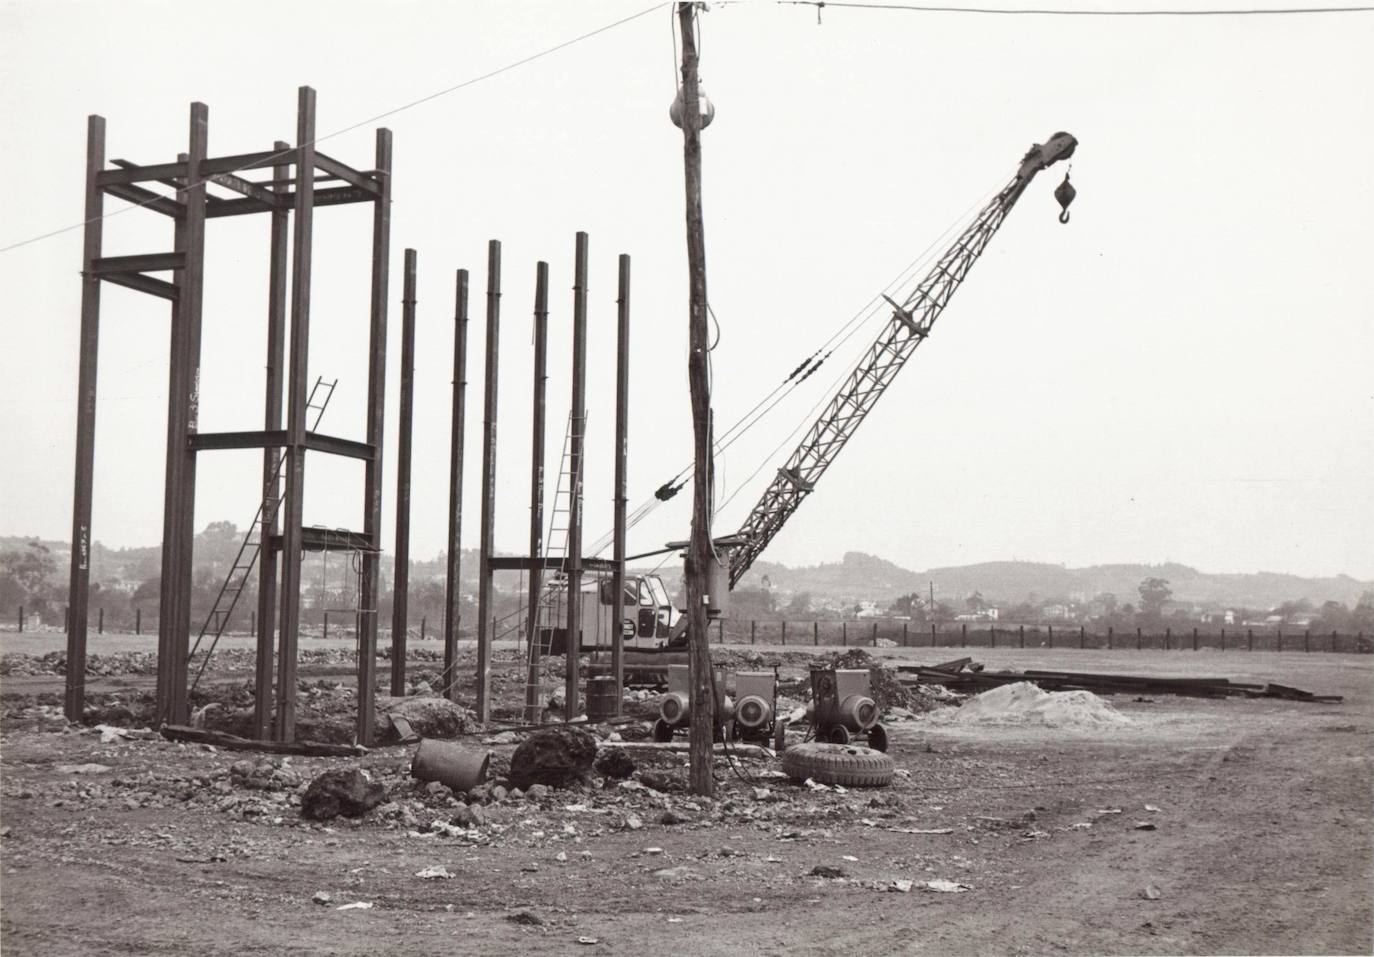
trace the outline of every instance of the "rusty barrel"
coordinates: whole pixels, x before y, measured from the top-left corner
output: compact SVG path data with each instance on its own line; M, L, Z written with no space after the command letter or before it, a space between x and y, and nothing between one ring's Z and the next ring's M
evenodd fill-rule
M465 792L479 785L486 779L489 761L489 752L461 747L453 743L424 738L412 758L411 775L418 780L439 782L458 792Z
M602 721L616 716L619 699L619 689L613 676L600 676L588 678L586 696L587 700L586 709L587 721L592 722Z

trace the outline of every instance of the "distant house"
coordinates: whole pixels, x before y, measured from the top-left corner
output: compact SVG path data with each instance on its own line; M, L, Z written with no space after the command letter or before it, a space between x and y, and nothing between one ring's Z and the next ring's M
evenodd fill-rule
M1069 618L1071 610L1069 605L1056 603L1044 605L1041 610L1042 617L1049 619L1065 619Z

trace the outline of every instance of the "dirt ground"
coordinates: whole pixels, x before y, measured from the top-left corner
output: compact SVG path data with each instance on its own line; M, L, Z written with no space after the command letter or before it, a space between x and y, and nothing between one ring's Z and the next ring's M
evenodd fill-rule
M941 954L1370 953L1374 946L1374 848L1371 841L1374 656L996 649L975 653L989 668L1030 667L1269 680L1346 698L1334 706L1246 699L1109 698L1133 724L1108 731L1076 732L1029 727L964 728L921 718L889 725L898 779L884 790L810 791L777 778L777 761L745 760L746 781L720 762L714 802L630 782L491 804L476 828L445 827L462 802L409 781L410 746L382 747L359 759L274 758L254 785L232 766L261 756L95 731L67 725L52 705L61 677L24 674L0 678L0 942L6 954L167 953L438 953ZM297 807L305 783L324 768L361 765L387 787L389 801L360 820L305 821ZM682 773L680 756L633 753L643 771ZM934 664L930 649L880 649L881 655ZM923 889L933 879L964 885L956 894ZM42 654L48 648L6 641L4 651ZM514 748L475 739L501 762ZM142 677L100 678L126 691ZM788 671L801 674L795 649L788 648ZM417 877L437 864L453 877Z

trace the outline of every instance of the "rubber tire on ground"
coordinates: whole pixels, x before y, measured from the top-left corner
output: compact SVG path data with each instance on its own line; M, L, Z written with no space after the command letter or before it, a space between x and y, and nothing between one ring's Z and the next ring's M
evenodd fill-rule
M875 724L867 731L867 740L868 746L874 750L885 753L887 753L889 741L887 733L884 727L880 724Z
M794 781L803 782L809 778L819 783L849 787L884 787L890 784L894 776L895 764L890 756L863 746L811 742L795 746L787 750L782 757L782 770Z
M652 736L654 741L660 743L665 743L671 741L674 733L673 727L669 725L661 718L656 719L652 727Z

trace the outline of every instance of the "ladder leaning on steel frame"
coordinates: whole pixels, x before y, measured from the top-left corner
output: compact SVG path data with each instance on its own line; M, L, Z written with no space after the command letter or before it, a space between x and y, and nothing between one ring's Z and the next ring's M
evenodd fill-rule
M541 585L535 614L527 617L525 624L527 659L525 698L526 721L537 723L542 710L541 695L542 683L541 664L549 656L554 630L565 616L567 580L566 565L569 525L575 495L580 499L582 489L581 476L574 474L570 449L574 437L582 438L585 434L585 418L580 421L569 414L561 459L560 469L549 519L548 533L545 538L545 555L531 558L558 559L559 567L546 575ZM567 636L565 640L566 667L576 667L578 649L575 636Z
M286 456L283 451L279 456L272 477L265 485L262 499L214 602L201 627L188 656L188 661L193 661L207 635L211 638L189 688L194 692L246 586L264 545L265 533L274 526L282 501L280 494L280 480ZM337 378L327 383L319 376L307 397L306 409L315 413L314 421L309 426L310 431L316 431L338 383Z

